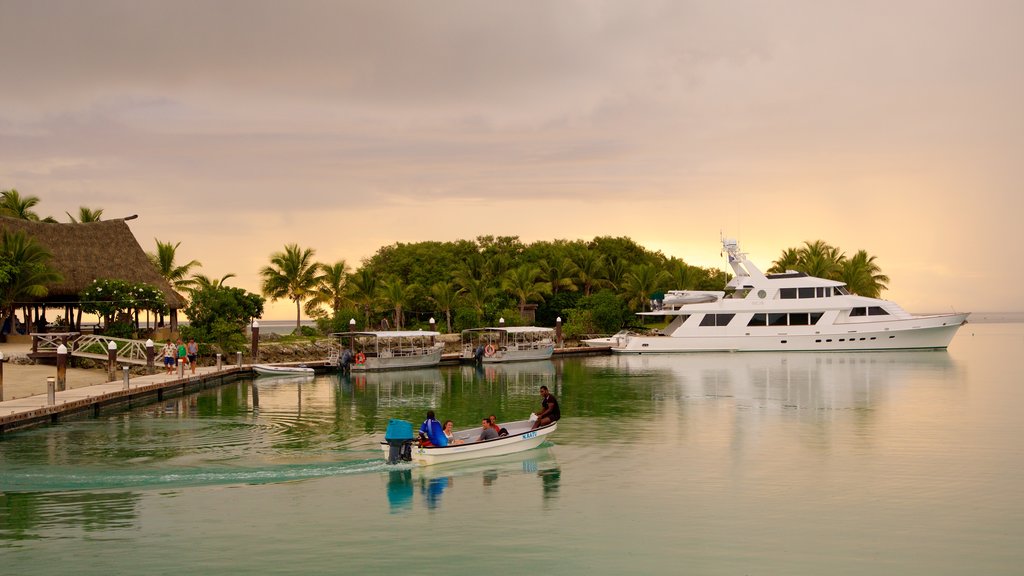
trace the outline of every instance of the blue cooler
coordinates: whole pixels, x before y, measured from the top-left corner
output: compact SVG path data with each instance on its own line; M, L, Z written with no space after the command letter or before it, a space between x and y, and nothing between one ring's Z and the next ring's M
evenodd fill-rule
M412 442L415 437L413 433L413 428L410 422L397 419L390 419L385 434L385 440L390 446L387 461L388 464L395 464L401 461L411 461L411 452Z

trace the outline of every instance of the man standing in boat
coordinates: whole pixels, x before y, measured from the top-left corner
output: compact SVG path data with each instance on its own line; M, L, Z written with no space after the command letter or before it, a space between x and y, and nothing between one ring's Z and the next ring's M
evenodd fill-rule
M536 414L537 418L533 425L532 429L547 425L560 419L560 411L557 400L549 391L546 386L540 386L540 394L542 398L542 411Z

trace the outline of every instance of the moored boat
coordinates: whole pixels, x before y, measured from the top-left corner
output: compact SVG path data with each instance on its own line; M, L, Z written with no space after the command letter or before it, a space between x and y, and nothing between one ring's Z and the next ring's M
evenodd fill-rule
M435 366L439 364L444 347L443 343L437 340L439 332L416 330L418 331L384 331L344 332L331 334L337 341L333 346L329 363L338 367L356 372L405 369Z
M532 326L511 326L509 327L492 327L467 329L462 332L462 350L461 357L465 359L474 359L487 363L492 363L548 359L552 356L554 349L554 329Z
M316 371L312 368L296 366L283 366L263 364L254 364L252 367L256 374L262 376L307 376L314 375Z
M456 442L443 447L435 446L411 446L411 460L421 465L431 465L480 458L505 455L532 449L540 445L547 435L557 430L557 421L533 430L530 419L498 424L509 432L508 436L482 441L477 441L482 431L480 427L455 432L454 437ZM387 439L381 442L386 461L392 453L392 448Z
M723 292L697 291L670 291L657 310L641 313L642 316L664 316L672 319L659 336L627 335L611 348L613 352L638 354L711 351L806 351L936 349L946 348L960 326L966 322L968 313L912 315L891 301L851 294L843 282L814 277L802 272L789 271L779 274L763 274L740 250L735 240L722 239L723 246L735 275Z

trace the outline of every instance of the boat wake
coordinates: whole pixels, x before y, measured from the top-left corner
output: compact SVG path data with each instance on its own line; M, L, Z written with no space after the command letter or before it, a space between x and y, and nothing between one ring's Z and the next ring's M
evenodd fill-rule
M246 468L217 467L168 469L161 468L121 470L115 469L84 469L80 467L44 466L31 468L6 470L0 477L0 492L52 492L86 490L172 488L240 484L267 484L305 480L328 477L355 475L381 472L387 469L385 463L378 458L373 459L337 462L319 462Z

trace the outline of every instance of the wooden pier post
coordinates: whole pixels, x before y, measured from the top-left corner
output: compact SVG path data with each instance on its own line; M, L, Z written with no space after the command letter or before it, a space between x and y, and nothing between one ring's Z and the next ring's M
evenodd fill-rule
M259 360L259 340L260 326L258 321L254 319L251 329L252 340L251 345L251 355L253 363L257 363Z
M216 357L216 369L218 372L222 370L222 354L217 352Z
M563 347L562 332L562 321L561 317L557 317L556 320L555 325L556 347L560 349Z
M57 370L56 383L58 391L63 391L67 389L66 376L67 368L68 348L62 344L57 347L56 366Z
M3 381L3 364L7 362L7 360L4 356L1 350L0 353L0 402L4 402Z
M146 346L146 372L149 376L155 373L155 349L153 339L147 339L145 346Z
M127 364L122 367L123 373L123 388L126 390L130 389L130 368Z
M242 365L242 352L238 351L236 354L237 368L241 369Z
M47 377L47 405L51 406L55 404L55 399L56 385L54 377Z
M108 344L108 381L116 381L116 367L117 345L115 341L111 340Z

